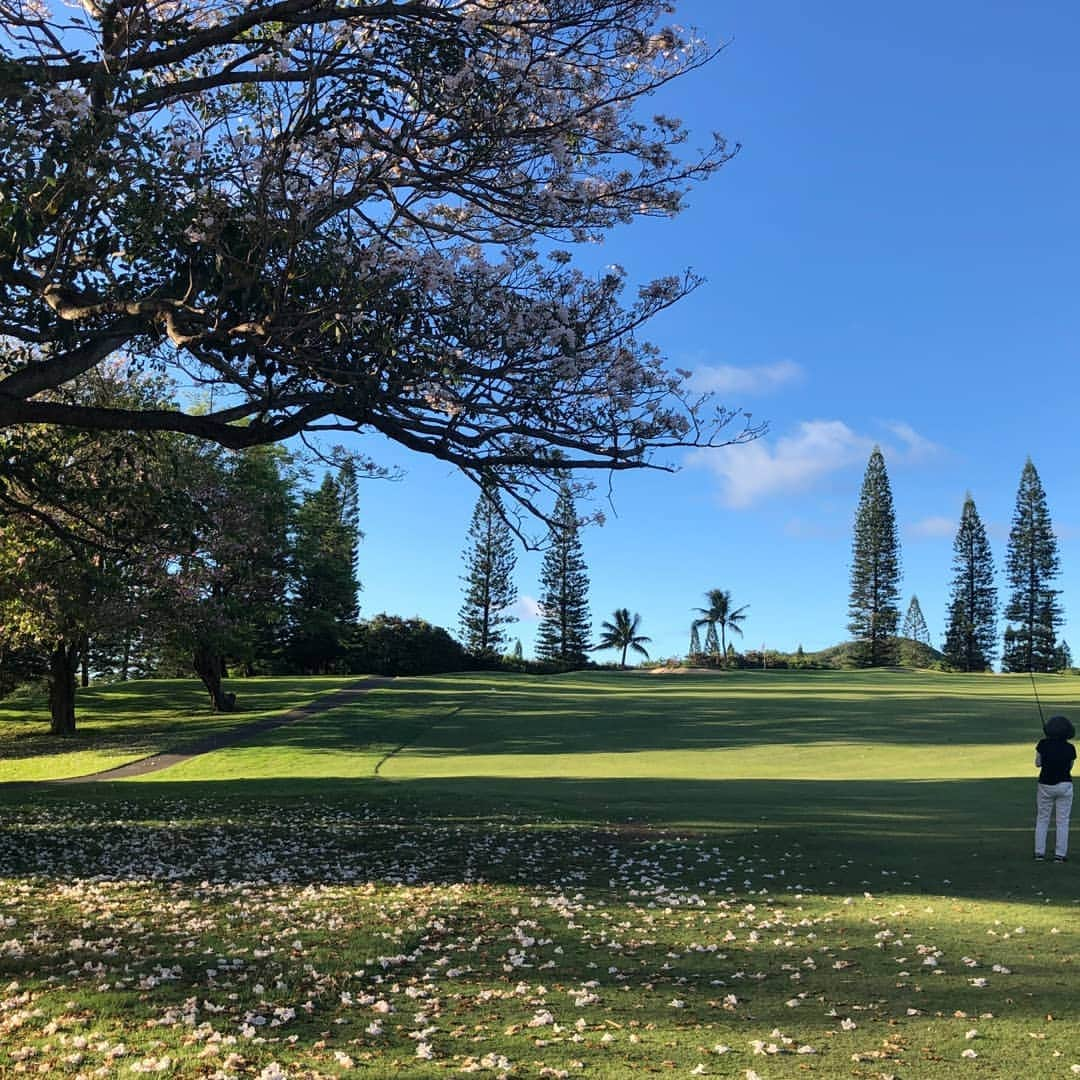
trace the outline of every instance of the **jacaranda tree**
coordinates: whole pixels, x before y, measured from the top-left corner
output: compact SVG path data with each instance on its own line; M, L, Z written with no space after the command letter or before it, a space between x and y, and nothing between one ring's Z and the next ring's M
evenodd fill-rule
M722 435L737 414L699 400L639 335L643 323L699 284L692 274L661 277L624 298L624 272L582 273L556 245L593 240L637 216L674 216L688 187L717 171L733 153L720 136L693 153L679 119L649 113L643 98L707 63L716 52L691 33L661 24L666 0L401 0L391 3L320 0L32 0L0 0L0 425L49 424L96 430L173 430L241 448L314 432L371 431L506 487L527 504L554 469L665 467L664 450L753 438L749 425ZM47 395L119 354L179 373L209 394L210 409L109 407Z

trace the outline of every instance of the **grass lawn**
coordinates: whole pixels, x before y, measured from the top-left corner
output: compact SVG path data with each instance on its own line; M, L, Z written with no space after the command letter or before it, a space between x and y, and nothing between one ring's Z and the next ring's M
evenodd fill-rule
M256 678L231 681L226 687L237 692L238 710L228 714L214 713L201 684L193 679L169 679L134 681L78 690L76 708L76 733L63 739L49 734L48 704L43 692L21 693L0 701L0 781L56 779L79 776L115 767L156 753L178 749L221 731L295 707L343 686L350 680L337 676L308 678Z
M649 1074L754 1077L1070 1077L1079 1073L1080 863L1033 864L1031 834L1037 716L1026 677L874 673L739 672L720 676L587 674L546 679L490 675L401 680L358 701L136 781L0 790L0 1075L256 1077L412 1076L613 1077ZM172 697L158 683L123 687L127 711L110 705L111 687L95 699L103 735L120 743L122 724ZM72 775L53 746L13 761L0 737L5 775ZM1079 681L1041 677L1043 708L1073 713Z

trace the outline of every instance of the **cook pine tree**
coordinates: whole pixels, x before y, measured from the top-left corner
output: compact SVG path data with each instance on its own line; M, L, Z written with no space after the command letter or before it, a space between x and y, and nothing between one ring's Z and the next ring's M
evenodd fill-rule
M997 653L997 591L994 579L994 563L986 532L972 497L968 494L963 505L959 527L954 541L953 578L949 593L948 618L943 650L949 664L965 672L989 671Z
M1072 667L1072 657L1071 650L1067 642L1063 639L1057 643L1055 651L1055 671L1066 671Z
M1057 541L1053 531L1044 490L1035 467L1029 457L1023 469L1018 490L1006 558L1006 572L1010 593L1004 614L1007 621L1003 659L1004 670L1014 672L1045 672L1055 670L1057 630L1063 620L1058 591L1051 586L1060 571Z
M902 636L911 640L927 645L931 644L930 631L917 596L913 594L905 616L902 628Z
M327 674L334 670L346 651L359 614L358 554L362 534L359 528L357 478L351 466L345 465L336 476L328 472L318 488L305 492L295 513L293 556L295 578L289 610L289 629L286 652L293 667L307 674Z
M879 447L875 446L868 461L855 520L853 540L848 628L854 639L852 657L859 666L870 667L895 663L898 655L896 635L899 617L900 554L893 499L883 455Z
M503 626L516 620L510 610L517 597L517 590L512 578L516 563L513 537L503 515L501 501L496 490L486 489L481 492L474 509L468 533L468 547L463 556L466 568L464 601L459 613L463 642L467 650L475 657L490 660L500 654L508 641Z
M576 513L573 495L568 485L564 482L560 488L553 515L549 546L541 567L541 618L538 630L536 652L539 659L570 666L585 664L590 646L589 639L590 621L588 601L589 582L580 537L580 523Z

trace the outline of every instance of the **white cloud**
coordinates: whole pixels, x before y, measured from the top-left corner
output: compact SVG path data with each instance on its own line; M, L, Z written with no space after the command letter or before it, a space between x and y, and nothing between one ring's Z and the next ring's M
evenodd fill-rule
M941 447L917 433L908 423L900 421L892 421L885 424L886 429L893 433L901 442L898 455L905 463L919 463L935 458L941 451Z
M900 443L891 445L881 439L858 433L841 420L799 421L793 433L774 439L764 437L743 445L699 450L689 456L688 464L706 466L721 479L723 502L733 508L744 508L767 497L804 493L829 474L865 465L873 446L880 445L887 463L899 461L904 464L919 464L940 453L940 448L905 422L896 421L883 425ZM949 535L954 531L956 523L949 521ZM922 535L944 535L940 532L926 532ZM944 528L939 522L934 528Z
M802 368L792 361L783 360L772 364L743 367L731 365L706 365L696 368L691 375L690 384L694 390L729 395L733 394L746 395L768 394L787 384L799 381L803 374Z
M866 461L875 441L858 434L841 421L835 420L801 421L794 434L772 441L765 437L740 446L722 447L697 451L689 457L692 464L705 465L722 480L724 502L731 507L743 508L765 497L787 493L802 493L825 475Z
M950 537L954 536L959 525L959 518L954 519L942 516L929 516L913 523L906 530L911 537L922 538L929 538Z
M507 609L507 613L511 615L517 620L526 622L539 621L542 615L540 603L533 597L526 595L520 595L514 604Z

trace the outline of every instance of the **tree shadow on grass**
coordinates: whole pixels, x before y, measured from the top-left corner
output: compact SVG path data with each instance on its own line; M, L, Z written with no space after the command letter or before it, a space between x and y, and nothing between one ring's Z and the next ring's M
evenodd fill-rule
M736 673L734 679L684 676L617 679L585 676L541 679L494 675L406 679L333 715L276 733L274 745L300 750L345 749L366 744L407 745L411 756L436 758L480 753L489 755L627 753L655 750L689 751L770 746L796 747L835 742L873 746L995 746L1037 741L1040 733L1028 699L1017 693L1018 683L968 680L949 692L932 693L925 682L914 685L893 673L781 673L767 679L756 673ZM979 690L973 697L968 682Z
M567 830L610 834L612 844L713 840L754 861L754 880L828 891L920 892L1005 900L1075 900L1080 891L1074 865L1032 864L1033 782L1008 779L948 781L593 780L473 777L395 781L341 779L193 782L152 781L0 790L0 818L6 853L0 865L27 873L46 872L51 853L90 844L83 873L94 873L94 860L131 869L149 852L163 873L218 873L243 877L276 867L289 878L310 872L313 880L354 881L343 871L367 845L412 858L435 881L460 880L465 860L477 872L467 837L507 830L558 834ZM482 869L486 880L521 882L521 863L494 861ZM225 831L248 854L224 866L214 850ZM325 853L315 862L305 862L313 820ZM587 874L606 872L602 867L586 867Z
M721 676L573 675L549 678L485 674L402 679L327 718L307 721L276 732L266 743L284 749L346 751L366 746L408 747L410 755L434 758L482 753L490 755L620 753L660 750L687 751L781 745L789 748L836 742L874 746L994 746L1036 741L1039 733L1024 683L1005 677L928 676L883 672L731 672ZM243 723L251 714L289 706L331 688L309 679L238 680L242 712L224 715L211 713L195 680L146 680L81 691L79 701L79 726L74 738L56 739L23 723L32 711L0 707L0 758L55 756L75 750L117 750L130 756L183 749L214 731ZM1055 707L1062 705L1072 683L1053 687ZM3 737L7 719L19 737Z
M350 681L344 677L321 679L293 679L261 678L228 681L227 687L238 694L238 710L225 714L212 711L204 689L197 679L135 680L80 689L77 696L77 727L72 735L61 737L50 734L47 702L37 698L0 702L0 760L17 760L35 757L58 757L78 751L110 752L130 758L179 749L242 725L263 714L301 705Z

